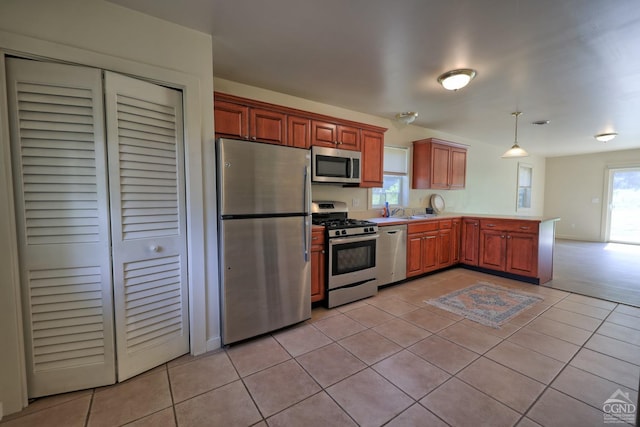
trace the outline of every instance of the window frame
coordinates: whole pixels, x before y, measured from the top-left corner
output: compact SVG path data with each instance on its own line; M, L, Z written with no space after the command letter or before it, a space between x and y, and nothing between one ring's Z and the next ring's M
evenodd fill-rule
M388 206L399 207L408 205L409 193L409 148L407 147L385 145L383 148L393 150L402 150L404 157L404 172L392 171L388 171L384 170L384 165L388 163L384 161L384 155L383 158L383 189L384 187L384 179L388 177L400 177L400 190L398 196L399 204L391 204ZM380 204L374 204L373 201L374 192L381 189L379 188L369 188L368 207L370 209L378 209L384 207L384 201Z
M529 212L533 210L533 191L534 187L533 182L533 176L534 168L532 164L522 162L518 162L517 173L516 198L516 212L520 212L524 213ZM523 185L521 178L521 170L529 169L529 185ZM529 206L525 206L520 202L522 201L520 195L523 189L528 189L528 198Z

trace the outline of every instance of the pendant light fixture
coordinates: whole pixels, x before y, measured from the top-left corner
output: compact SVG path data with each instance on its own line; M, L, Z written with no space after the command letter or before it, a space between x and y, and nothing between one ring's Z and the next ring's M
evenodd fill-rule
M513 158L526 157L530 155L518 145L518 117L523 113L517 111L510 114L515 117L515 138L513 146L508 150L500 157L504 158Z

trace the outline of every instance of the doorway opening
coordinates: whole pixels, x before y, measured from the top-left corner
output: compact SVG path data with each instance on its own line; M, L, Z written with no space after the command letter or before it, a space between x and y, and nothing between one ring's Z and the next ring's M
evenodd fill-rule
M609 210L608 233L608 241L613 242L633 244L640 244L640 212L640 167L628 168L611 169L609 172L609 183L608 206Z

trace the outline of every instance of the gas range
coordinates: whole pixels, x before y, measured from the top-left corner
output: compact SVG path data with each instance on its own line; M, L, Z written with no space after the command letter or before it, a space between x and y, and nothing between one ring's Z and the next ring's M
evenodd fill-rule
M342 237L376 233L379 230L377 224L369 221L353 219L347 218L348 212L346 203L335 201L323 201L315 202L312 203L312 223L316 225L322 225L326 227L326 233L328 237Z
M346 203L337 201L313 201L312 206L312 220L314 224L325 226L327 238L325 244L327 256L326 269L326 304L330 308L375 295L377 291L377 252L378 228L377 224L369 221L350 219L347 216L348 211Z

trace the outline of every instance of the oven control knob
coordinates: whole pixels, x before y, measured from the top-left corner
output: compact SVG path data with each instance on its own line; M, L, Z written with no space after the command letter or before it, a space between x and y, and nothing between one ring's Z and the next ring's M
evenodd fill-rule
M342 230L341 232L344 236L345 234L346 236L347 232L346 230Z
M335 231L335 235L338 236L340 235L340 231L338 230L339 231Z

